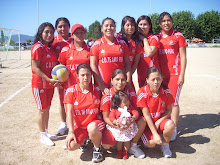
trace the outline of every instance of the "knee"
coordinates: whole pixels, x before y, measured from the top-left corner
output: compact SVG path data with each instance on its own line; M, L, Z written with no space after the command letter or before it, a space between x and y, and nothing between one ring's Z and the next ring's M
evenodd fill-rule
M90 133L96 133L98 130L99 132L99 128L97 123L93 122L91 122L87 127L87 131Z
M146 125L146 120L143 118L139 120L137 124L139 129L145 129Z
M175 128L175 123L171 120L170 120L166 122L165 127L166 130L174 130Z

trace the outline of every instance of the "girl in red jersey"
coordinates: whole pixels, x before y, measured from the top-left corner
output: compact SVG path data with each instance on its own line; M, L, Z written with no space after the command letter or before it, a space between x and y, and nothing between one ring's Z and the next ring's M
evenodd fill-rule
M61 17L57 19L55 23L55 27L57 31L58 35L54 38L54 41L52 45L58 57L59 57L60 54L63 47L67 46L71 43L72 39L69 32L70 28L70 23L68 19L64 17ZM60 127L59 128L57 132L58 135L64 135L67 130L66 117L66 115L63 102L64 96L65 95L63 83L61 86L57 87L59 95L59 101L60 107L59 105L59 110L61 121Z
M139 38L138 33L137 23L136 22L134 18L129 16L125 16L122 20L121 25L121 29L120 33L117 33L116 36L117 37L120 39L123 39L126 43L127 44L130 51L129 57L131 68L131 75L134 73L138 65L141 54L142 49ZM134 88L133 82L131 80L131 86Z
M143 142L147 147L152 148L156 146L154 145L161 145L161 150L163 153L164 157L168 158L172 156L172 152L170 150L169 146L169 142L173 133L175 128L175 123L170 119L166 119L169 117L172 110L173 97L169 89L163 89L161 85L162 83L162 76L160 70L156 67L152 67L147 70L147 85L139 89L138 93L137 94L137 107L140 107L142 111L143 115L146 120L148 125L147 125L145 130L141 138ZM162 135L164 139L162 139L160 135Z
M130 104L129 98L128 94L124 91L116 91L112 99L112 105L111 107L112 109L109 115L109 118L111 122L115 125L114 127L110 126L107 127L112 133L114 137L117 142L117 149L118 153L117 154L117 158L122 159L128 159L127 154L130 147L130 141L134 138L138 131L138 128L136 123L135 122L136 119L138 119L139 115L138 111L133 108ZM123 117L125 121L120 121L122 120ZM129 123L127 123L127 118ZM121 122L125 122L126 123L123 123Z
M159 38L157 36L153 35L151 19L147 16L143 15L139 17L137 21L138 27L138 29L141 34L140 36L139 34L140 39L143 41L141 58L140 58L137 70L139 87L141 88L141 87L145 85L146 79L146 72L149 67L153 67L154 66L159 67L158 54L158 49L160 46L159 42Z
M81 63L77 68L77 78L79 79L79 83L72 86L67 89L64 101L67 112L67 123L69 128L69 132L65 142L68 149L72 151L78 149L86 138L89 137L94 145L92 162L99 162L103 159L101 150L101 146L102 132L105 127L105 123L101 118L100 109L99 111L100 104L101 92L99 88L91 83L92 71L89 65L85 63Z
M96 41L95 42L91 48L90 54L91 54L90 60L90 64L92 69L94 73L94 77L96 81L100 87L101 91L105 93L109 93L108 87L109 88L110 87L111 75L114 70L119 68L121 69L125 69L128 78L127 80L128 84L126 85L130 85L131 79L130 69L129 54L129 50L126 44L123 40L118 41L114 36L116 28L115 21L112 19L108 17L104 19L102 23L101 30L103 34L102 38Z
M179 115L179 98L182 86L183 86L186 66L187 59L186 56L186 49L187 43L182 33L174 31L172 28L172 18L170 14L166 12L164 12L160 14L159 19L160 26L162 29L161 33L159 35L160 43L159 56L159 60L162 74L164 77L163 81L168 87L171 91L174 99L175 100L173 108L171 115L171 118L175 123L177 127ZM175 141L177 134L177 129L176 127L173 135L171 139L171 141Z
M55 29L51 23L45 22L47 23L43 23L39 26L38 31L35 37L34 45L32 46L31 53L32 78L32 91L37 105L38 111L38 124L40 131L41 138L40 141L44 144L50 146L54 145L54 143L49 139L56 139L57 137L48 133L49 110L50 108L54 92L54 87L59 85L58 80L54 80L51 76L51 72L53 68L57 63L57 57L53 49L51 49L51 45L53 41L54 37L54 33Z
M115 125L110 121L109 117L110 111L111 113L112 98L115 93L116 92L120 90L124 91L128 94L131 105L136 108L136 93L134 89L132 88L128 89L124 88L126 87L126 84L127 76L123 69L116 69L112 74L111 80L112 88L109 89L109 94L104 94L101 100L100 110L102 111L104 121L110 126L115 127ZM138 118L137 122L138 128L139 129L136 135L132 140L130 150L129 148L129 153L134 154L135 157L142 159L146 156L145 155L142 150L138 147L137 143L141 136L144 130L146 125L146 121L142 118ZM102 145L105 149L109 149L110 147L114 146L115 142L115 139L111 132L107 129L105 129L103 133L102 144Z

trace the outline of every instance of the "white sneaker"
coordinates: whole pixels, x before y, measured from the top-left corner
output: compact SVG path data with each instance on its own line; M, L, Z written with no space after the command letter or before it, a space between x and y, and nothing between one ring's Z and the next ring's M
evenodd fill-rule
M58 130L57 135L61 135L61 136L65 134L65 133L68 129L66 124L62 124L62 122Z
M128 150L129 153L134 155L136 157L140 159L143 159L145 156L144 152L137 146L139 145L135 145L135 146L130 147L129 152Z
M54 143L48 138L46 134L42 134L41 137L40 141L41 143L46 145L49 146L54 146Z
M52 135L48 133L47 132L47 137L52 140L57 140L59 138L55 135Z
M175 141L177 136L177 128L176 126L173 134L170 140L171 141Z
M163 143L163 145L161 147L161 152L162 152L164 157L166 158L170 158L172 155L172 153L169 146L169 143Z

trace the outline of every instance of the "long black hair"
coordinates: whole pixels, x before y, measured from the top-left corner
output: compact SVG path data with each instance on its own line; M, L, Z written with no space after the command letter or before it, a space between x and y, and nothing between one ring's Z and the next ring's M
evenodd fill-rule
M55 32L55 28L54 27L51 23L47 22L42 23L39 27L36 36L35 34L35 38L34 43L37 43L39 40L42 44L43 42L42 34L44 30L47 26L48 26L53 29L54 33ZM50 47L54 40L54 39L47 45Z
M57 27L60 21L63 21L68 24L68 25L70 29L70 23L68 19L64 17L61 17L57 19L55 23L55 27L57 30Z
M119 107L120 107L121 101L122 101L122 97L129 98L128 94L124 91L120 91L122 90L115 92L115 93L112 98L112 104L111 108L116 109Z
M173 21L172 16L167 12L162 12L159 17L159 25L163 19L165 15L168 15L170 18L173 23Z
M137 21L137 26L141 20L146 20L151 27L150 26L149 33L152 33L153 35L152 24L150 17L146 16L147 15L143 15L139 17Z

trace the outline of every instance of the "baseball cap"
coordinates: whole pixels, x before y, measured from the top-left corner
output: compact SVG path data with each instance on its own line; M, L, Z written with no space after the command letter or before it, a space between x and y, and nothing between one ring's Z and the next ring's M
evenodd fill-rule
M79 24L74 24L71 28L71 34L73 34L74 33L76 29L80 28L85 31L85 29L83 25Z

